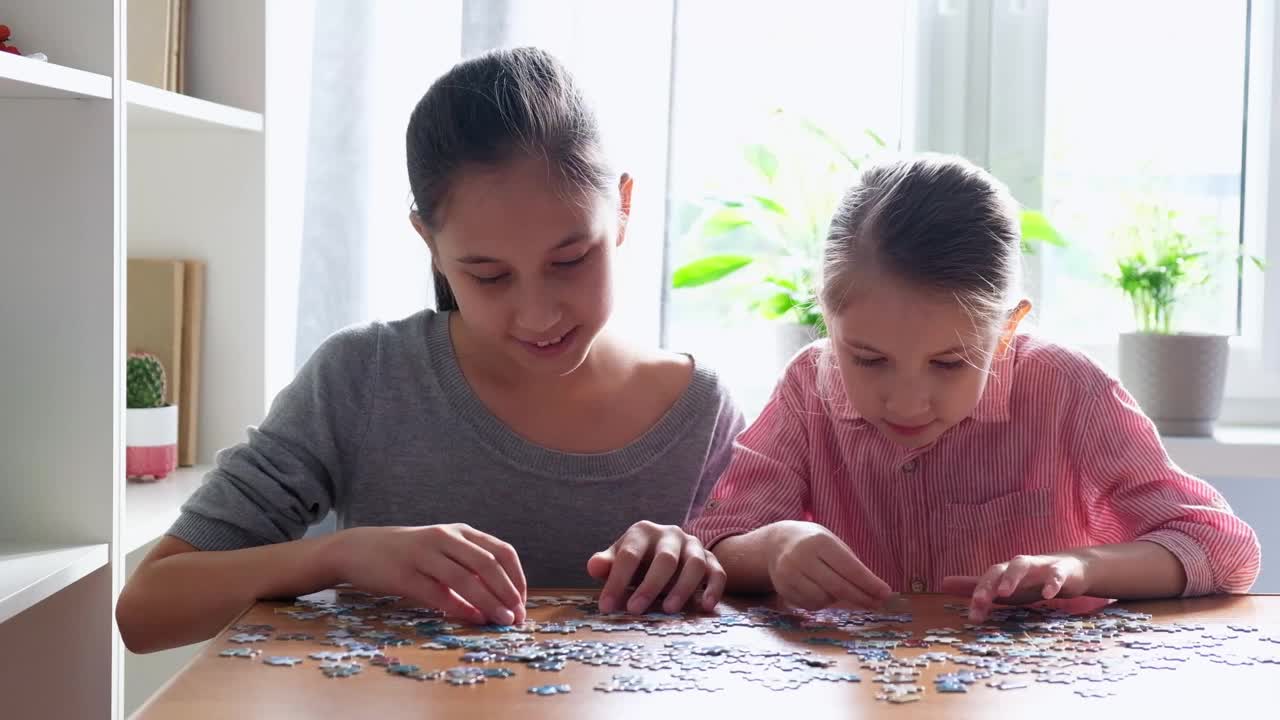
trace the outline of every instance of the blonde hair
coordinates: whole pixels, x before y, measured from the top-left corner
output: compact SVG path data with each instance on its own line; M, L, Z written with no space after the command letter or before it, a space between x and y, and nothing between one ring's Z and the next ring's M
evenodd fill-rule
M1018 207L1007 188L986 171L958 156L926 154L902 159L882 160L863 169L858 182L845 193L830 225L823 257L821 304L830 315L839 311L849 290L847 275L859 264L869 264L921 288L950 294L973 315L975 324L999 327L1020 287L1021 245Z

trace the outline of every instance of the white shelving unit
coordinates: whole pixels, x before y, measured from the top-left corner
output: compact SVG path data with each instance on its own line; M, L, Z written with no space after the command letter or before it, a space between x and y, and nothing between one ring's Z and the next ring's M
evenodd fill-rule
M50 56L48 64L0 53L0 272L0 332L4 372L0 374L0 645L11 659L0 678L5 717L123 718L182 666L194 648L140 657L124 652L113 624L114 603L127 576L178 515L178 508L200 484L216 450L241 440L245 426L259 422L266 408L264 311L267 279L265 109L267 0L189 0L186 95L127 81L127 0L0 0L0 22L13 27L15 45ZM198 466L145 485L124 479L123 359L127 351L127 263L127 257L198 258L206 263L205 306Z
M112 99L112 81L111 77L44 62L38 62L15 56L9 53L1 53L0 58L0 99Z
M161 90L150 86L130 81L126 86L126 96L129 117L128 124L130 129L136 131L179 130L237 130L259 134L263 129L263 118L262 114Z
M106 566L108 561L108 544L99 544L69 547L21 546L0 545L0 623L5 621L69 586L94 571Z

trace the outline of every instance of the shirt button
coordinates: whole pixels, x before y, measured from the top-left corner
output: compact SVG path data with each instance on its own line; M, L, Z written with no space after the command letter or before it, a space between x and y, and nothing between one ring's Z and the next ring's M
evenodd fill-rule
M918 462L916 458L912 458L903 463L901 467L902 472L910 474L915 472L918 466Z
M913 578L910 585L912 591L916 593L920 593L924 592L926 587L924 582L918 578Z

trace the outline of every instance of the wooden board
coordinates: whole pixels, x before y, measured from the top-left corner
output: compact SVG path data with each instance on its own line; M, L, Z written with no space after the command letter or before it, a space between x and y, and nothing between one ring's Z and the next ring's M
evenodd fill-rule
M179 401L183 366L183 308L185 293L185 267L180 260L128 259L127 336L127 352L148 352L157 356L166 371L167 386L165 398L167 403L173 404Z
M167 60L167 89L179 93L186 93L185 64L188 10L188 0L170 0L170 30L169 53Z
M204 300L206 267L203 261L184 260L184 290L182 336L182 369L178 395L179 413L179 436L178 459L179 465L187 467L198 464L198 427L202 356L203 352Z
M905 718L1179 717L1249 715L1274 708L1280 665L1260 664L1235 668L1192 653L1173 670L1150 669L1116 683L1078 681L1072 685L1045 684L1028 675L1006 676L1027 682L1027 688L998 691L981 681L965 694L936 694L933 679L938 673L965 669L948 661L925 668L916 683L926 688L921 702L894 706L875 699L881 686L843 647L808 643L815 633L754 627L732 627L722 634L691 637L651 635L639 632L600 633L582 630L569 635L535 635L536 640L635 642L659 650L672 641L786 651L801 650L837 661L834 670L861 674L861 683L812 681L795 690L772 691L724 670L717 671L727 689L717 692L603 693L592 688L616 674L669 675L624 667L595 667L571 661L561 672L541 672L516 663L494 663L517 671L515 676L465 688L395 676L366 663L362 672L348 679L325 678L314 659L293 667L270 667L260 660L269 655L305 656L314 651L337 649L319 642L333 626L323 619L300 621L278 612L289 603L258 602L233 623L274 625L273 640L253 644L263 655L252 659L219 657L220 650L242 646L228 642L229 631L216 638L198 658L146 704L136 717L147 719L181 717L191 720L237 718L519 718L546 719L707 717L721 719L759 717L771 720L882 717ZM1280 646L1260 640L1261 635L1280 635L1280 596L1235 596L1125 604L1125 608L1154 614L1154 622L1193 621L1206 624L1206 633L1225 631L1227 622L1261 627L1230 650L1279 655ZM928 628L963 627L965 617L944 607L957 598L923 595L906 598L913 622L884 629L908 629L919 639ZM415 637L415 644L384 651L428 670L460 666L461 650L427 650L416 646L428 638ZM545 607L529 611L531 620L560 621L582 616L575 607ZM530 685L569 683L569 694L543 697L528 693ZM1178 633L1142 633L1143 639L1183 639L1202 636L1201 630ZM1160 652L1121 649L1108 640L1107 650L1087 656L1120 659L1125 653ZM731 599L718 612L742 611L761 602L757 599ZM944 644L927 649L894 649L896 658L949 650ZM1105 700L1081 697L1075 690L1098 690L1116 693ZM279 640L279 633L313 634L317 641ZM571 593L576 591L533 590L529 595ZM850 634L822 630L824 636Z
M174 35L172 28L172 5L175 0L129 0L127 16L128 30L128 79L137 82L168 90L173 89L170 83L169 59L172 53L171 45Z

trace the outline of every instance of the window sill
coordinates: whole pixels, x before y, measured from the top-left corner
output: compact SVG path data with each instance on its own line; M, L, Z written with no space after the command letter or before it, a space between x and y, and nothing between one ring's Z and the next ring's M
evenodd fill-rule
M1223 426L1210 438L1180 437L1164 437L1163 442L1171 458L1186 472L1204 479L1222 478L1263 480L1268 479L1280 481L1280 427Z

